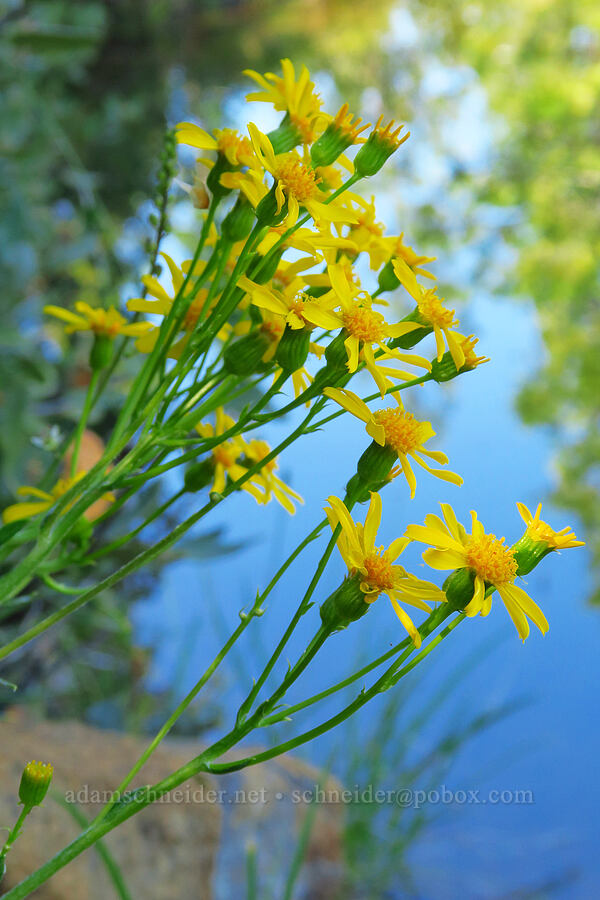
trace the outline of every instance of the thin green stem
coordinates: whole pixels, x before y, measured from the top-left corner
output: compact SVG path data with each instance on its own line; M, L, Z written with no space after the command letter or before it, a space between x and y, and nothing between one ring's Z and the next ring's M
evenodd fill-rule
M319 725L289 740L262 752L228 763L211 763L210 758L210 749L202 757L203 761L208 761L208 771L215 774L223 774L236 771L268 760L288 752L320 736L346 720L379 693L394 685L430 653L464 618L464 614L460 613L437 637L433 639L421 653L403 669L396 673L396 662L367 690L363 690L354 700L338 713Z
M87 390L83 408L81 414L75 433L70 468L70 477L73 478L77 471L77 466L82 438L92 407L95 388L100 374L99 370L94 369L92 372Z
M88 555L83 561L83 563L94 561L107 555L125 544L138 535L143 530L154 521L158 519L164 512L186 492L185 486L183 487L162 504L155 509L147 519L129 533L121 537L102 547L98 550Z
M157 733L152 741L145 750L117 788L112 801L105 806L94 820L93 825L103 820L123 794L131 782L140 771L159 745L209 680L242 634L259 611L259 607L255 602L250 612L246 614L238 626L193 687L182 700Z

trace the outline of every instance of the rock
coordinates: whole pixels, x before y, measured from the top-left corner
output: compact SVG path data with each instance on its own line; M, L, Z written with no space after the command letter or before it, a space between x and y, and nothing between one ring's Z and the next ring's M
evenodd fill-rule
M1 747L0 762L0 824L13 824L19 811L17 794L22 768L32 759L51 762L55 768L51 790L70 800L73 792L82 802L77 807L91 820L104 804L93 801L114 789L148 744L146 739L100 730L74 722L51 721L33 722L18 708L14 708L0 720ZM220 833L221 818L219 805L200 802L157 803L126 822L103 840L120 867L132 896L158 900L189 898L208 900L212 897L211 882ZM42 806L33 810L21 835L15 843L7 859L7 871L2 883L3 891L13 886L51 857L81 831L77 821L57 802L53 802L49 795ZM95 850L90 849L57 873L34 894L36 900L108 900L116 895L104 864ZM189 760L198 750L165 743L152 756L134 786L156 782ZM189 785L192 790L214 787L212 779L200 775Z
M205 900L245 897L245 847L255 843L260 882L273 897L279 895L293 859L302 825L318 789L334 799L341 789L338 781L296 758L286 756L219 778L202 775L181 786L181 799L149 806L103 839L122 871L132 896L153 900ZM68 801L80 801L77 806L91 821L103 805L99 800L113 790L146 747L148 739L98 729L70 721L36 721L15 706L0 721L0 824L12 824L18 815L17 792L22 769L32 758L54 764L52 791ZM295 896L316 900L335 895L343 881L343 806L335 802L318 803ZM34 809L7 860L7 872L1 886L4 891L13 886L73 839L81 830L69 811L49 796L42 807ZM35 893L36 900L108 900L116 895L103 862L92 848L65 867ZM198 754L202 748L192 739L165 739L132 786L156 782ZM244 747L243 756L258 749Z

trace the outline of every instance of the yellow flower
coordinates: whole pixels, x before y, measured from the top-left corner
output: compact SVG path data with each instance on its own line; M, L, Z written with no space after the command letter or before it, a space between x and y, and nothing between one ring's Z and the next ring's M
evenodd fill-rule
M373 412L369 408L357 395L348 389L325 388L323 393L366 424L366 431L378 445L390 447L395 451L410 488L411 500L414 496L416 489L416 479L410 464L409 457L437 478L458 485L463 484L463 480L457 473L432 468L421 456L425 456L443 465L448 465L448 458L443 452L426 450L423 445L435 434L430 422L417 420L412 414L405 411L399 398L395 397L398 406Z
M43 311L65 322L67 334L79 331L90 331L100 337L114 338L119 335L139 337L144 335L153 327L148 323L129 323L112 305L109 309L99 308L94 308L82 301L75 302L77 314L58 306L50 305L44 306Z
M497 590L522 639L526 639L530 631L527 616L544 634L548 629L548 623L542 611L523 589L514 584L518 566L512 549L494 535L486 533L475 512L471 512L472 522L471 535L458 521L450 504L441 504L444 521L434 514L426 516L424 526L410 525L406 531L406 537L432 546L422 554L424 560L431 568L442 570L470 569L474 576L474 590L473 597L464 610L467 616L488 615L491 609L492 598L488 591L491 586Z
M325 230L323 223L319 223L321 226L316 232L306 227L299 228L287 237L283 246L287 248L292 248L306 254L311 254L321 259L324 253L328 251L347 251L353 253L359 252L354 242L347 238L336 236ZM269 233L259 246L259 251L262 255L266 254L286 231L286 226L280 225L270 229Z
M347 368L352 373L356 371L361 359L373 378L382 396L393 383L389 380L389 376L406 380L415 377L409 373L380 365L376 362L374 346L379 350L379 360L396 360L420 367L429 371L431 366L429 361L418 355L402 353L385 345L384 340L402 336L418 328L418 324L411 322L388 324L381 313L372 309L370 296L364 291L359 292L354 284L350 283L346 270L342 265L336 263L328 266L328 272L333 292L337 297L341 306L341 311L338 315L338 327L344 329L345 338L344 343L348 357Z
M288 512L293 515L296 511L293 500L303 505L303 498L282 481L275 473L278 468L277 460L273 459L266 463L255 477L257 482L264 488L265 493L260 502L267 503L274 497L281 506ZM255 439L247 443L245 447L245 457L252 463L261 462L271 452L271 448L267 442Z
M243 458L247 445L239 434L212 447L211 453L215 468L213 482L211 490L221 494L226 487L227 476L235 482L247 473L247 468L238 462ZM231 428L235 424L235 420L224 412L223 408L219 407L215 412L215 426L208 423L195 425L196 430L201 437L208 439L220 436ZM262 502L262 491L253 483L255 479L248 479L241 488L251 494L259 503Z
M419 255L409 246L403 243L404 232L397 237L389 237L385 239L389 255L393 258L401 258L410 268L415 274L435 281L435 276L431 273L422 267L427 264L436 260L435 257L428 257Z
M434 599L443 599L443 593L433 585L419 581L405 571L403 567L393 564L410 542L405 538L399 538L393 541L386 550L383 546L375 547L375 541L381 518L382 504L379 494L371 492L369 506L364 525L354 522L342 500L334 496L328 498L329 506L324 509L333 532L340 525L341 531L337 541L337 546L350 574L360 576L360 587L366 603L373 603L381 593L387 594L397 616L410 635L416 647L421 646L421 637L411 619L400 605L399 600L429 613L431 609L419 595L419 584Z
M527 526L525 536L536 542L543 542L552 550L560 550L585 546L585 542L577 540L576 536L570 527L566 527L557 532L548 524L540 519L542 504L538 505L534 516L525 504L517 501L517 507L521 517Z
M338 204L335 200L327 204L323 202L326 195L320 190L318 177L313 169L295 152L284 153L275 155L269 138L260 132L253 123L249 123L248 128L255 152L265 170L273 176L275 185L276 212L278 216L286 203L288 212L285 221L288 228L296 224L302 206L316 220L343 222L347 224L353 220L352 214Z
M356 220L350 229L349 236L357 245L359 252L366 252L370 259L370 265L372 269L377 269L389 258L388 240L384 236L385 226L376 220L376 211L373 196L370 202L356 194L351 192L346 192L343 197L343 203L353 211Z
M276 110L286 112L290 121L297 129L304 143L310 143L316 135L315 126L317 121L331 118L321 112L321 99L315 91L314 83L310 79L310 74L306 66L302 65L297 81L293 63L288 59L282 59L281 63L282 67L282 77L269 72L264 76L253 70L244 70L244 74L253 79L262 90L247 94L246 100L271 103Z
M130 299L126 304L129 311L149 313L165 317L169 315L174 301L185 280L186 264L180 269L169 255L161 253L170 270L173 288L173 296L171 296L154 276L143 276L142 280L150 297ZM200 289L189 304L181 325L184 335L170 347L168 354L169 358L178 359L197 324L200 315L204 307L207 294L207 289ZM151 323L142 323L146 328L136 342L136 347L140 352L149 353L154 348L160 329ZM185 288L184 296L188 296L195 288L194 279L190 278ZM202 270L204 263L200 263L195 270L198 275ZM222 330L219 334L220 339L226 335ZM213 299L214 304L219 296ZM209 311L205 309L204 314Z
M36 498L27 501L14 504L6 508L2 514L2 520L6 524L34 516L49 509L75 484L84 477L86 471L79 471L73 478L59 479L50 492L45 491L35 487L25 486L18 488L16 492L18 496ZM101 499L111 502L115 501L114 494L108 493Z
M176 138L177 142L204 150L215 151L225 157L231 166L251 166L255 160L251 144L247 137L241 135L233 129L214 130L214 137L197 125L187 122L181 122L176 127ZM210 168L214 164L212 160L203 160Z
M422 323L433 329L436 343L438 362L442 359L446 344L458 371L465 364L465 355L460 343L462 336L455 330L459 324L454 311L446 308L434 289L423 289L417 281L414 271L403 258L399 257L393 260L393 269L400 282L416 302Z
M293 329L321 327L327 330L338 327L338 317L332 313L330 307L336 304L335 298L330 295L325 295L321 297L312 297L302 290L298 289L300 283L304 283L299 279L294 279L282 289L257 284L243 275L238 281L238 286L248 292L254 305L282 317L287 325Z

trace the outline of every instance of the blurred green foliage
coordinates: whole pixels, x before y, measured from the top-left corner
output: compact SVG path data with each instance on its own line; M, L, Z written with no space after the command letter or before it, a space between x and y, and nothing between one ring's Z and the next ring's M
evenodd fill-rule
M559 448L556 460L557 485L552 500L578 515L596 567L600 566L600 351L600 6L592 0L575 3L566 0L510 0L501 4L478 3L432 4L418 8L424 28L433 27L444 34L444 52L473 66L481 77L495 112L503 118L503 133L496 164L473 200L522 208L521 222L504 233L518 249L517 265L502 287L534 299L547 352L542 367L519 396L519 409L526 423L551 425ZM593 598L600 603L600 588Z

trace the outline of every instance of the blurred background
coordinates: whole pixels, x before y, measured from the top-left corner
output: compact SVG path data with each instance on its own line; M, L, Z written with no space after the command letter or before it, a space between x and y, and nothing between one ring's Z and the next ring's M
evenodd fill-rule
M587 548L551 556L527 580L552 625L545 639L534 633L523 647L499 603L491 617L470 622L441 647L432 666L391 697L383 696L340 731L305 749L305 757L349 784L402 787L532 791L532 804L428 804L417 810L351 803L346 811L343 859L344 897L594 897L600 887L594 773L598 758L597 651L599 637L600 495L598 252L600 248L600 7L589 0L507 0L503 2L387 2L136 0L0 3L0 186L4 214L0 229L0 505L11 502L18 484L34 484L47 465L57 428L70 427L80 407L87 377L85 340L68 357L61 330L42 320L43 303L116 303L138 294L139 276L147 270L157 176L165 130L185 118L207 127L242 127L250 118L267 131L280 118L243 99L251 85L241 70L277 71L282 56L307 65L330 112L345 102L371 122L382 112L407 123L412 136L373 183L379 220L426 256L435 256L441 294L455 305L466 333L474 332L491 363L437 391L419 391L410 404L433 421L452 468L466 476L461 490L422 478L414 502L400 483L386 491L383 537L389 540L447 499L463 519L475 507L488 529L513 541L522 531L514 501L544 505L545 518L558 528L570 523ZM280 466L307 503L293 519L272 506L255 513L249 496L234 497L216 511L214 530L196 532L172 555L37 644L10 670L21 691L8 699L48 715L146 734L155 729L235 623L237 612L311 526L328 493L340 493L365 442L361 426L343 416L331 429L292 446ZM267 614L179 729L205 740L228 720L223 701L239 702L302 589L310 560L283 582ZM302 695L344 676L344 659L359 662L385 650L394 618L384 602L369 615L369 626L338 636L340 653L309 674ZM174 235L163 246L179 260L186 258L200 215L175 187L169 208ZM156 503L165 487L156 484L116 523L115 536L129 530ZM275 897L281 853L261 845L257 860ZM111 427L126 373L92 425L100 436ZM222 859L215 881L215 897L232 897L230 859ZM343 568L336 561L322 582L323 595L335 586ZM40 589L33 600L36 614L57 602ZM144 544L171 527L168 520L140 535ZM13 610L3 628L22 630L23 613ZM184 170L195 157L181 152Z

